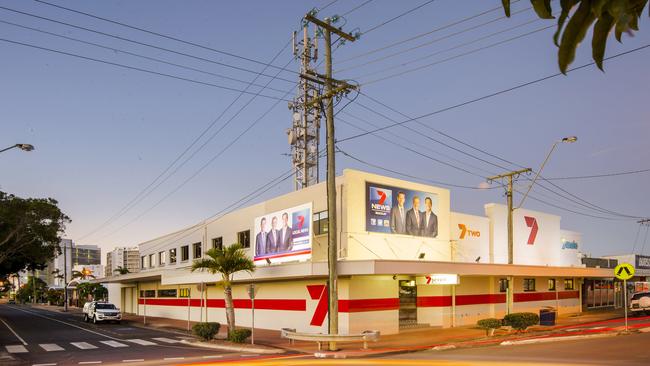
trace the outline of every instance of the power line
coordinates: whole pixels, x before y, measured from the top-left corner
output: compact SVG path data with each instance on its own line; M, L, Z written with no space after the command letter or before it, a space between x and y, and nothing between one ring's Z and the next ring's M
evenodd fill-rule
M360 54L345 59L339 60L337 58L337 63L341 64L350 61L385 50L411 41L457 25L479 17L483 15L488 14L495 11L502 11L502 6L499 6L488 10L459 20L420 34L404 39L397 41L385 46ZM520 1L521 0L517 0L512 2L513 3Z
M46 51L95 62L132 70L170 78L189 82L211 87L248 94L255 95L255 93L207 82L187 78L141 68L127 65L104 60L81 55L31 44L2 38L0 38L0 41ZM276 97L264 94L260 94L261 97L289 102L289 100Z
M375 0L366 0L366 1L348 11L342 14L341 16L345 17L346 16L366 5Z
M487 49L501 45L515 40L520 39L539 32L556 27L556 25L551 25L540 28L503 40L481 47L468 51L440 60L403 71L361 83L364 85L368 85L383 81L424 69L449 61L475 53ZM401 63L400 65L395 65L385 69L381 70L381 72L387 71L391 69L402 67ZM366 74L365 76L371 75L376 73L372 73L370 74Z
M121 53L140 58L172 66L209 75L218 77L237 82L258 87L264 87L263 85L254 83L250 85L250 82L225 75L212 72L164 60L132 52L117 48L83 40L51 32L41 29L15 23L3 20L0 20L0 23L9 25L38 32L84 44L89 45L116 52ZM271 90L283 93L287 93L287 91L266 86L265 89Z
M160 50L211 63L237 70L249 73L255 74L259 73L257 71L240 67L205 58L185 53L139 41L92 29L53 19L22 11L9 8L0 5L0 9L51 22L86 31L116 39L127 42ZM278 77L276 79L288 82L293 84L296 81ZM262 74L263 76L272 77L271 75L266 74Z
M504 89L476 98L472 99L447 107L412 118L409 118L403 121L398 122L373 130L339 139L337 142L342 142L359 138L372 133L403 125L407 123L436 115L451 110L491 98L500 95L548 80L564 74L558 72L533 80L515 85L515 86ZM642 46L626 51L604 58L604 60L609 60L643 50L650 47L650 43ZM594 65L596 62L591 62L568 69L567 73L572 72Z
M361 159L353 155L342 150L337 146L338 151L342 153L345 156L355 161L373 168L383 170L397 175L419 180L425 181L433 184L447 186L457 188L469 189L474 190L492 189L501 188L495 186L491 187L483 188L472 186L468 186L427 179L426 179L412 175L398 171L382 166L371 163Z
M650 172L650 169L643 169L639 170L627 171L623 172L607 173L594 175L574 176L564 177L560 177L544 178L548 181L557 180L569 180L588 179L599 178L619 176L626 175L636 174Z
M415 11L433 2L435 0L429 0L425 2L400 14L372 27L366 31L362 32L362 36L373 31L394 21Z
M194 42L181 39L177 37L146 29L96 15L45 1L39 0L34 0L34 1L53 7L79 14L128 28L146 33L171 40L196 47L215 52L221 54L244 60L261 65L284 71L295 73L295 71L277 66L261 61L229 52L217 49Z
M404 54L454 37L499 21L506 17L499 17L458 31L408 48L366 61L362 63L338 70L336 72L344 72L362 67L391 58L404 55ZM535 22L540 21L540 19L536 17L531 20L521 24L484 36L472 41L464 43L460 45L420 57L410 61L402 62L398 65L360 76L363 77L388 70L399 66L403 66L446 52L463 47L511 30L516 29ZM533 8L527 8L514 13L515 14L527 11Z

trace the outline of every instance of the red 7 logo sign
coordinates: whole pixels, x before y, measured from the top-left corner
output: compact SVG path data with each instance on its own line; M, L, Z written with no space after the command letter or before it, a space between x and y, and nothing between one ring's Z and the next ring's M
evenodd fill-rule
M527 226L532 229L531 230L528 239L527 244L529 245L533 245L535 241L537 233L538 233L538 225L535 217L524 216L525 221Z
M323 323L328 312L328 291L326 285L306 285L311 299L314 300L318 300L318 302L310 323L310 325L315 326L322 326Z

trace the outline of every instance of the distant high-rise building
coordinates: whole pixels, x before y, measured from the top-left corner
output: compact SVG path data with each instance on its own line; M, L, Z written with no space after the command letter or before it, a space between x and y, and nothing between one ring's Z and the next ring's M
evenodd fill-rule
M101 249L95 245L77 245L70 239L62 239L59 244L61 251L43 270L37 270L33 273L39 278L46 282L48 286L63 287L65 282L72 280L72 271L82 269L86 267L94 271L95 277L103 277L104 272L103 268L97 266L101 266ZM26 281L27 277L32 275L24 271L21 275L21 281Z
M119 247L106 254L106 277L108 277L116 275L116 270L120 267L125 268L131 273L140 271L140 266L139 251L138 247Z

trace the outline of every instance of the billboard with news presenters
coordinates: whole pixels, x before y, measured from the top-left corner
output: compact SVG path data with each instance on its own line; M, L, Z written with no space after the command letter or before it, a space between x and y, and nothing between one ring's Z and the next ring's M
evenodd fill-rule
M254 234L253 238L254 252L254 261L264 261L268 259L275 263L288 261L305 260L311 258L312 242L312 230L311 226L312 212L312 204L308 203L263 215L255 218L254 223Z
M437 194L433 193L413 190L367 182L366 183L366 231L436 238L438 234L438 226L439 204Z

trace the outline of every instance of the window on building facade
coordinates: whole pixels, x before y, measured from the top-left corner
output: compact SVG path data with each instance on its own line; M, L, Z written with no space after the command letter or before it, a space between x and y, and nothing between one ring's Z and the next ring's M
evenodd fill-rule
M564 282L564 289L567 290L574 290L574 280L572 279L565 279Z
M189 258L189 246L186 245L181 247L181 261L187 261Z
M165 253L166 252L162 251L158 253L158 262L159 266L164 266L166 263Z
M147 298L151 298L155 297L155 290L140 290L140 296L141 298L145 297Z
M177 290L175 289L163 289L157 291L157 297L177 297Z
M176 248L174 248L169 250L169 263L171 264L175 264L177 259L176 254Z
M508 286L508 280L503 278L501 279L499 279L499 291L502 292L507 292Z
M555 291L556 289L556 280L554 279L548 279L548 290L551 291Z
M326 211L320 211L322 212L318 212L313 215L313 227L314 235L319 235L326 234L328 231L328 212Z
M238 232L237 235L237 239L238 243L242 245L243 248L250 248L250 230L245 230L247 231Z
M222 250L223 248L223 239L222 237L212 238L212 248L216 248Z
M530 279L524 279L523 286L523 290L526 291L535 291L535 279Z
M140 268L144 269L145 267L146 269L145 262L145 256L141 256L141 259Z
M201 258L202 253L202 249L201 244L200 242L196 243L195 243L191 246L193 246L193 257L194 259Z
M155 262L154 255L155 254L150 254L149 257L149 267L154 267Z

